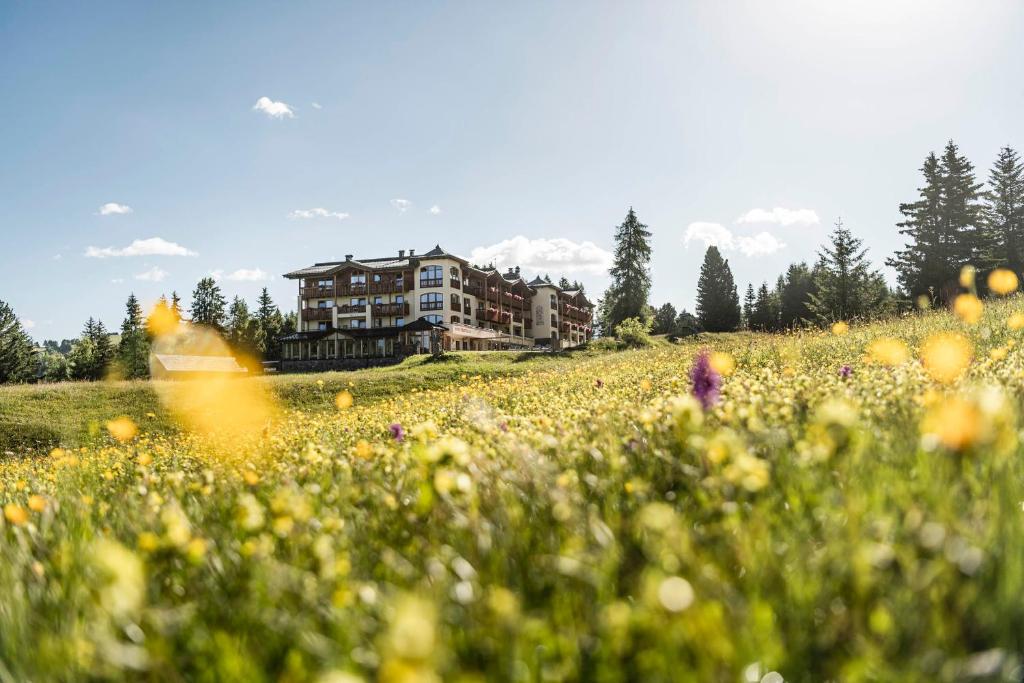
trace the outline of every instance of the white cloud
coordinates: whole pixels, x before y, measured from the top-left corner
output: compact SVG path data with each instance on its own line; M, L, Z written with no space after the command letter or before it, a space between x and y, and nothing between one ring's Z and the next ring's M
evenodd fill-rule
M532 273L549 273L555 276L579 272L603 274L612 266L613 254L590 241L578 242L563 238L532 239L519 235L490 246L476 248L472 250L469 260L480 265L494 264L499 269L517 265Z
M159 237L147 238L149 239L135 240L128 246L123 248L106 247L102 248L91 246L87 247L84 256L95 258L142 256L197 256L196 252L176 243L167 241Z
M397 198L390 201L391 205L400 212L403 213L409 209L412 205L412 202L405 199Z
M30 319L25 318L21 318L20 320L22 327L26 330L30 330L36 327L36 322Z
M438 215L441 213L441 209L439 205L434 205L429 208L429 213L433 215Z
M319 110L323 108L322 105L317 102L312 102L312 107Z
M57 253L51 258L56 261L62 259L62 254Z
M246 269L242 268L226 274L222 269L215 270L210 273L213 278L217 280L221 280L258 282L270 280L268 273L259 268L251 269Z
M333 212L321 207L309 209L297 209L292 211L288 217L293 220L298 219L308 219L321 217L326 218L334 218L338 220L343 220L349 217L349 213L339 212Z
M774 235L763 231L753 236L738 236L721 224L709 222L694 222L688 226L683 239L685 244L695 241L703 242L705 246L713 245L724 251L738 251L747 256L753 256L770 254L783 249L786 245L777 239Z
M264 96L259 98L253 108L253 110L262 111L272 118L282 119L283 118L294 118L294 113L291 107L287 104L281 101L274 101Z
M154 266L148 270L134 275L134 279L142 281L159 282L164 280L168 273L157 266Z
M797 225L816 225L820 223L820 219L815 211L811 209L790 209L782 207L775 207L770 210L758 208L751 209L742 215L735 221L739 224L748 223L770 223L784 226Z
M113 202L108 202L99 207L98 214L102 216L113 215L123 215L132 213L134 211L130 206Z

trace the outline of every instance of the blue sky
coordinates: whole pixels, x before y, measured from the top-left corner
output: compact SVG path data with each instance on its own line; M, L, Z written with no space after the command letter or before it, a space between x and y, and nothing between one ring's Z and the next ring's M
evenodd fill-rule
M878 264L899 245L897 204L913 198L923 157L953 137L984 174L1002 144L1024 147L1024 2L967 3L882 1L453 3L227 2L210 3L58 2L8 0L0 6L0 189L0 299L11 304L37 339L71 337L90 314L117 328L129 291L149 304L162 292L189 293L199 277L216 272L226 292L252 300L265 284L284 308L294 308L295 285L279 275L315 261L443 246L457 253L581 279L593 293L602 291L613 232L631 204L653 232L653 300L690 308L705 243L722 244L739 284L772 280L793 260L810 260L836 217L863 237Z

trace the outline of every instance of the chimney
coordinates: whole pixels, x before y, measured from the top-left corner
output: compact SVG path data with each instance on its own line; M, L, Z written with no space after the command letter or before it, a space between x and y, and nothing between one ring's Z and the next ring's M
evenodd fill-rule
M400 249L398 253L399 257L399 259L401 259L405 257L405 251L404 249Z
M413 249L409 249L409 254L410 258L414 256L415 254L415 250Z
M351 254L346 254L345 256L345 260L347 261L351 261L353 257L353 255Z

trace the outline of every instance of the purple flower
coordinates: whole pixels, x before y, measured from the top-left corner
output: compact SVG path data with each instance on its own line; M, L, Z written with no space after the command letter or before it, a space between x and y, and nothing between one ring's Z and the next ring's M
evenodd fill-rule
M845 378L843 379L849 378L852 374L852 369L850 365L844 365L840 368L839 373L840 377Z
M692 384L692 393L702 405L705 410L711 407L718 399L721 377L711 366L709 355L706 351L701 351L697 356L690 371L690 377Z
M604 383L602 379L597 379L595 383L595 387L601 389L604 385Z
M398 442L403 442L405 437L405 433L403 427L398 423L393 423L389 426L389 430L393 438Z

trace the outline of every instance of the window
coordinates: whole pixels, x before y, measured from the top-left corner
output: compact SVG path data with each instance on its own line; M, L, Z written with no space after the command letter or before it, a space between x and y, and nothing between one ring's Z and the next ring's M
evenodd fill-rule
M470 318L463 318L463 324L467 325L471 325L471 321Z
M318 326L318 330L319 330L323 331L328 329L328 323L326 322L319 322Z
M334 302L331 300L323 300L318 302L317 307L322 309L327 308L331 308L334 306Z
M379 283L382 281L382 277L380 273L376 273L372 276L374 284L375 283Z
M399 317L395 319L395 326L400 327L404 326L404 318L400 317Z
M378 317L373 319L374 327L375 327L379 328L383 326L382 323L382 318Z
M350 278L350 284L366 284L366 274L353 274Z
M433 292L420 295L420 310L443 310L443 299L440 293Z
M460 320L459 316L451 316L450 322L453 323L457 324L461 321Z
M557 307L557 303L556 296L557 295L554 294L550 295L550 306L551 308L556 309Z
M361 298L359 297L352 297L350 300L350 305L355 306L365 306L367 301L365 297Z
M383 298L380 296L375 296L374 298L374 302L372 302L376 305L379 305L383 304Z
M420 287L437 287L442 286L442 269L440 265L422 266L420 273Z
M436 324L440 324L444 321L441 315L432 314L430 315L424 316L424 319L431 323Z
M394 298L394 302L400 304L405 302L404 297L403 295L396 295Z
M552 313L551 318L551 326L553 327L557 326L557 322L556 315Z
M322 288L329 288L333 287L333 280L329 279L320 279L318 282L318 286Z
M366 321L363 319L357 319L359 318L350 320L350 327L358 329L366 329Z
M452 310L460 310L461 304L459 295L453 293L451 296L451 306Z
M460 273L458 268L453 265L450 269L450 276L453 280L460 281Z

